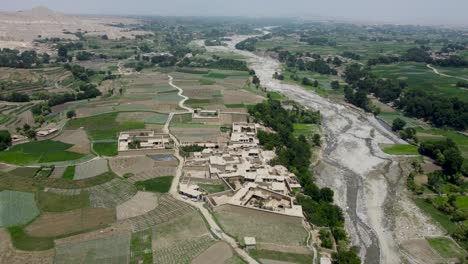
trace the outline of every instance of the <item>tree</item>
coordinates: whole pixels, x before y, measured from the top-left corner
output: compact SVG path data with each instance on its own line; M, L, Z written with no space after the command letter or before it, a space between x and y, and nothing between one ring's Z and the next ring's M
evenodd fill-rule
M332 255L333 261L334 264L360 264L361 262L360 258L359 257L356 253L355 249L351 249L347 251L343 250L339 250L337 253L333 253Z
M257 75L253 75L252 83L258 88L260 85L260 80Z
M25 136L29 138L30 139L35 139L36 137L36 131L35 131L31 129L26 131L25 132Z
M340 89L340 85L338 81L333 81L329 84L331 84L331 88L334 90L338 90Z
M321 138L320 134L314 134L313 137L313 144L316 146L321 146Z
M72 118L76 117L76 112L73 110L71 110L67 112L66 115L68 119L72 119Z
M0 133L0 151L2 151L8 148L12 144L12 140L10 132L7 130L1 130Z
M445 161L442 165L443 168L445 173L449 175L453 175L459 172L460 172L464 160L459 150L455 148L449 148L443 152L443 156L445 157Z
M399 118L395 118L393 121L392 125L392 129L393 131L397 131L401 130L405 127L406 123L405 121Z
M65 46L61 45L60 47L59 45L58 52L58 56L62 58L67 58L68 56L68 50Z
M319 85L318 81L316 79L313 83L314 88L315 87L318 87Z

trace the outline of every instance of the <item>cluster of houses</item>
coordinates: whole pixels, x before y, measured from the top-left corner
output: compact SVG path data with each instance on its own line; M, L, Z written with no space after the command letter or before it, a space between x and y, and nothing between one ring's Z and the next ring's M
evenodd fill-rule
M295 204L294 194L300 190L301 186L296 176L283 166L279 165L269 165L271 160L275 157L275 152L264 150L260 147L258 138L256 136L258 129L263 129L259 124L247 123L233 123L230 139L227 146L220 148L206 148L202 151L193 153L185 163L184 172L184 182L179 185L179 192L193 199L204 199L211 208L226 204L271 212L296 217L303 217L302 209L300 205ZM198 182L217 182L225 185L228 191L207 195L198 187Z
M174 147L174 143L169 134L161 133L157 133L154 131L132 131L128 132L120 132L118 139L118 151L120 152L134 150L142 150L169 149Z

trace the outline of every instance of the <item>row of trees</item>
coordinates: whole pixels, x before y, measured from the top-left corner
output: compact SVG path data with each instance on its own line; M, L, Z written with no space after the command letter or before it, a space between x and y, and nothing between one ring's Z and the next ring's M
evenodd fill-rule
M260 143L267 149L274 149L278 156L271 162L274 164L280 164L286 167L297 176L303 188L303 192L296 195L296 200L301 206L308 220L312 223L319 226L326 226L331 228L332 234L337 242L347 239L344 229L344 218L342 210L337 206L333 204L333 198L334 194L332 190L328 188L319 188L313 181L310 169L311 149L311 145L303 135L297 137L293 135L293 123L297 122L314 123L318 124L320 120L318 111L309 113L305 110L293 105L293 109L289 111L283 108L280 102L270 98L269 100L256 105L248 111L257 121L261 121L267 126L272 128L277 133L271 133L263 131L258 131L258 136ZM357 255L355 250L351 249L340 248L338 252L332 257L339 263L361 263Z
M43 64L48 64L50 61L50 56L46 53L39 55L34 51L25 51L21 52L15 49L3 48L5 49L0 49L0 67L24 68L28 69Z

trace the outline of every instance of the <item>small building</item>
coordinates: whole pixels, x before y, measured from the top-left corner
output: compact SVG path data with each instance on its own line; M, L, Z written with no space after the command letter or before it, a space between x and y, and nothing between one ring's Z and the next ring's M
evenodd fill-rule
M44 129L38 130L36 131L36 135L39 137L45 137L58 131L58 129L56 128L47 128L49 129Z
M153 131L138 131L134 132L124 132L120 133L118 140L118 151L123 151L145 149L167 149L173 147L173 142L168 134L160 133L156 133Z
M256 241L255 237L244 237L244 242L246 249L255 249L256 247Z
M188 184L180 184L179 187L179 193L186 196L190 198L200 200L202 197L203 192L199 191L199 187L198 185Z

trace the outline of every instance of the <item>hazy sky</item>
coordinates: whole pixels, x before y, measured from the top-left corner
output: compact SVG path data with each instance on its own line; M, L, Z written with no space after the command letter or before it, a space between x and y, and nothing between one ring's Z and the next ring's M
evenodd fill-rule
M195 15L199 16L206 15L215 16L219 15L242 16L296 16L301 17L314 16L331 17L367 21L402 23L439 24L456 24L468 25L468 0L169 0L165 1L159 0L0 0L0 9L11 11L25 9L40 5L46 6L54 10L69 13L98 14L131 14L154 15Z

